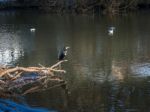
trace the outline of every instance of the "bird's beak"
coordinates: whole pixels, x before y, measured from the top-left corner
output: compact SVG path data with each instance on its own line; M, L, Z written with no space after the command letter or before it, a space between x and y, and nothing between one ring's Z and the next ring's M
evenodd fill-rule
M71 47L67 46L66 49L69 49Z

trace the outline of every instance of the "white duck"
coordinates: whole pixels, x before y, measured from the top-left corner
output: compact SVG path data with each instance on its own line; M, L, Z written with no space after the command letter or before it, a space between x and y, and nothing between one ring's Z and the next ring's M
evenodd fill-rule
M108 31L108 35L113 36L114 32L116 28L114 27L109 27Z
M31 33L32 32L35 32L36 29L34 28L30 28Z

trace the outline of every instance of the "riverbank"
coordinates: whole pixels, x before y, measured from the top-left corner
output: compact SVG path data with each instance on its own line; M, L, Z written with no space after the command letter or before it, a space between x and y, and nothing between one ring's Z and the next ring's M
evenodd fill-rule
M81 3L81 1L69 0L66 1L62 0L59 1L55 0L43 0L45 1L40 0L36 0L30 1L31 0L26 1L18 0L9 1L9 0L6 2L0 2L0 10L9 10L16 9L14 10L27 9L35 9L43 12L54 13L61 13L59 14L65 13L69 13L82 14L87 13L108 14L113 14L111 15L126 13L135 11L146 10L150 10L150 0L145 1L137 0L126 1L122 0L118 1L117 0L105 1L98 1L100 0L90 1L92 0L87 1L83 0Z

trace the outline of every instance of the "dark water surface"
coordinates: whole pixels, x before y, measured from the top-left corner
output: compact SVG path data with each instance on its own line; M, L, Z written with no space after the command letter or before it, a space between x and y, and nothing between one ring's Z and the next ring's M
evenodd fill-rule
M63 64L63 68L68 72L64 75L64 79L68 81L69 95L60 87L46 91L37 93L29 94L25 96L25 102L32 107L40 107L55 110L59 112L150 112L150 13L130 14L125 16L115 17L92 16L84 15L57 15L41 14L34 12L11 12L0 12L0 64L14 66L14 65L25 66L37 66L39 63L46 66L49 66L55 63L57 59L58 50L65 45L70 46L69 52L67 58L69 61ZM108 36L107 30L109 26L114 26L117 27L113 36ZM36 28L36 32L31 32L29 28Z

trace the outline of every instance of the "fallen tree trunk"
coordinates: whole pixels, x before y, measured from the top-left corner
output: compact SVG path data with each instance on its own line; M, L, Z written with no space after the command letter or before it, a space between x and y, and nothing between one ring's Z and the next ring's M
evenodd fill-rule
M61 75L62 73L66 73L66 71L61 69L60 67L62 62L68 61L66 60L62 60L64 61L60 61L50 67L46 67L42 65L39 66L41 67L12 67L14 68L2 67L0 69L0 90L3 91L8 91L12 92L21 91L20 93L24 95L30 93L37 92L43 90L45 90L49 88L55 87L56 85L60 85L60 86L66 82L62 79Z

